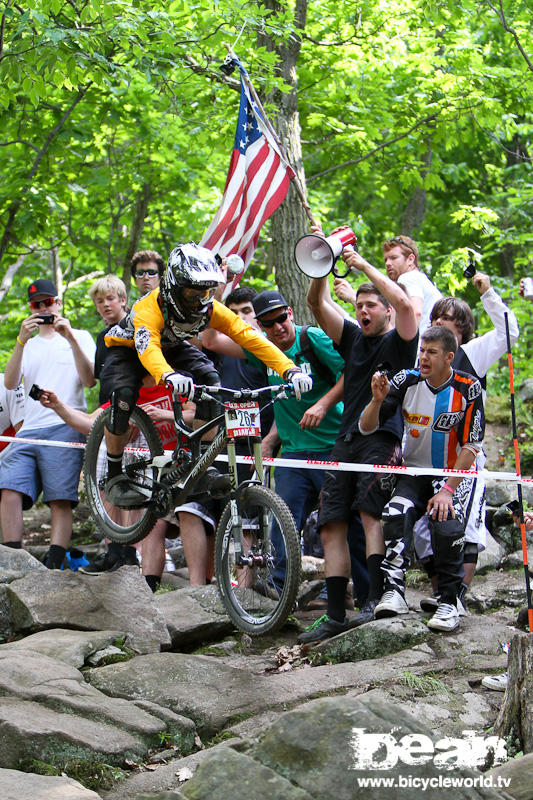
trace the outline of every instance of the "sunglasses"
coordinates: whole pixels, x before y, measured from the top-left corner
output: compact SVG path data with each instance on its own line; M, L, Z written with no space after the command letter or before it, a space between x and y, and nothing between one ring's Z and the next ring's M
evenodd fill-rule
M143 276L147 275L150 277L154 277L158 275L158 270L148 269L140 271L136 271L135 276L135 278L139 279L145 277Z
M30 301L29 305L32 310L38 310L42 304L47 308L51 307L56 302L57 298L50 297L39 301Z
M264 320L260 319L258 320L261 327L269 329L272 328L276 324L283 324L287 320L288 316L288 311L286 310L275 318L270 320Z
M401 244L409 250L414 254L415 254L414 250L413 249L409 244L404 241L402 237L399 236L389 239L387 243L396 244Z

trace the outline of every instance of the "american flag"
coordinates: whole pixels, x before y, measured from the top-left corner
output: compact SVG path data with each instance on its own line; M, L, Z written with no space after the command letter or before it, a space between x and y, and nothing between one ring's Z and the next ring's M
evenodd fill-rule
M237 253L243 259L245 270L253 257L261 227L284 200L294 173L290 166L284 159L256 104L252 99L249 88L242 76L247 74L239 61L234 59L241 71L241 90L239 116L229 170L221 204L211 224L201 240L201 244L221 256ZM243 273L234 277L232 285L236 286Z

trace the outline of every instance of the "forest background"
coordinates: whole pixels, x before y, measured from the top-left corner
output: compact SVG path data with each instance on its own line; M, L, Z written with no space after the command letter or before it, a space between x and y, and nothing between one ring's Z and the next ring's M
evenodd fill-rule
M0 4L0 369L6 365L21 321L27 316L27 285L38 276L56 280L70 322L95 334L102 328L87 293L93 279L110 271L123 277L129 289L129 260L136 249L156 249L165 256L180 241L199 240L214 215L224 187L238 114L238 79L219 70L230 43L243 61L308 195L310 208L326 232L343 223L354 227L363 256L382 267L381 242L398 233L413 236L420 245L421 266L444 293L459 294L472 304L480 333L491 328L476 291L462 274L470 253L518 315L521 334L513 353L518 383L533 375L531 305L517 295L520 277L533 274L533 50L533 17L529 3L518 0L460 0L456 3L427 0L290 0L195 0L34 0L31 8L6 0ZM293 247L309 225L292 186L286 201L263 228L255 257L243 281L261 289L277 285L289 298L299 322L308 321L305 294L307 280L294 265ZM489 395L506 394L510 385L506 360L490 373Z

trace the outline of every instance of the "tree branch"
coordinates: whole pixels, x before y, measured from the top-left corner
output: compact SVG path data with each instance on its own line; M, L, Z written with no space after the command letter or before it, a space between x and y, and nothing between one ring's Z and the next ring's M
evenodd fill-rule
M506 32L510 33L514 39L518 49L525 61L530 71L533 71L533 64L523 48L516 30L509 25L506 19L504 10L502 0L499 0L499 8L498 10L490 0L486 0L492 11L498 16Z
M26 253L19 256L16 262L10 265L7 269L0 285L0 302L2 301L8 292L12 284L15 275L22 266L26 257Z
M436 112L420 120L405 132L391 139L387 140L374 148L364 155L356 159L351 159L328 168L307 178L307 182L309 183L330 173L346 167L356 165L370 158L378 152L406 137L423 125L435 120L440 112Z

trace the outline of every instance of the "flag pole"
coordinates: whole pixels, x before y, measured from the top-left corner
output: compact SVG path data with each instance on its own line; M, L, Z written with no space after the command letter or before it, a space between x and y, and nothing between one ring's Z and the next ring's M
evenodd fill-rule
M510 381L510 390L513 444L515 461L515 466L517 477L517 492L519 508L519 517L524 569L525 574L528 615L529 632L533 634L533 606L529 574L527 544L524 516L522 486L520 481L521 473L518 444L514 392L514 374L508 317L508 313L506 310L504 314L507 345L507 351Z
M285 150L275 130L269 120L267 116L257 93L246 71L243 71L241 75L249 89L252 97L257 105L265 124L278 147L283 158L288 165L291 166ZM311 225L319 226L313 215L310 208L303 188L295 170L293 168L294 176L291 182L293 185L302 203L302 205ZM238 61L237 57L230 45L226 43L226 47L231 58Z

